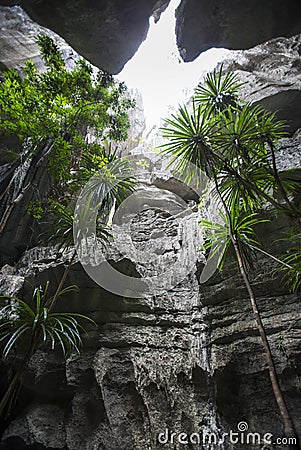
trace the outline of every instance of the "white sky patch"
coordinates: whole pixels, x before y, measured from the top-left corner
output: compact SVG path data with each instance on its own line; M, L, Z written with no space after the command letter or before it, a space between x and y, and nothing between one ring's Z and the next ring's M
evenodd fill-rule
M129 88L137 88L142 94L146 119L147 129L159 122L160 118L168 116L168 110L182 103L196 86L205 73L213 69L217 63L230 54L229 50L213 48L201 54L194 62L184 63L180 56L176 45L175 26L175 11L181 0L171 0L170 4L161 16L159 22L154 23L154 19L150 17L150 27L147 37L131 60L127 64L117 77L126 83Z

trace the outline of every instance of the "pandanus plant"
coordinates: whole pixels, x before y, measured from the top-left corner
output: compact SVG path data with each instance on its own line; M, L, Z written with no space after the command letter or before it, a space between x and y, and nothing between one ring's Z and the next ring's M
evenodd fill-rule
M254 235L254 227L264 221L262 213L268 204L269 214L286 213L293 221L300 220L301 208L293 199L298 183L286 173L279 173L276 162L276 156L279 140L285 136L285 123L276 119L275 114L268 112L262 108L241 100L239 93L241 86L234 74L230 72L224 75L222 65L219 70L207 75L204 82L197 87L191 105L180 107L179 112L166 120L162 132L167 142L161 146L161 152L179 172L185 172L191 163L206 173L214 187L216 198L220 206L221 214L221 223L213 223L202 219L201 224L209 239L204 248L212 248L211 257L218 254L218 263L221 270L230 247L233 249L240 273L248 293L256 323L264 350L272 387L283 424L285 437L297 437L293 422L282 393L271 350L250 278L249 271L254 249L270 256L281 265L281 269L286 269L290 275L293 287L297 288L300 277L300 249L289 254L284 262L262 250ZM299 448L298 442L293 448Z
M61 296L77 288L73 285L64 288L67 277L76 256L76 251L74 251L64 271L61 279L53 296L48 296L49 282L43 287L35 287L30 301L16 297L4 296L10 303L0 309L0 340L3 344L2 358L6 361L14 350L21 353L21 360L0 403L0 416L9 414L17 397L21 379L33 354L44 343L50 342L52 350L59 346L66 358L73 351L79 353L82 346L81 332L86 332L82 322L86 322L96 326L95 322L85 315L72 312L65 313L56 311L56 307ZM86 160L93 159L93 155L85 155L84 163L89 167L86 176L91 174L98 200L98 204L94 202L86 204L83 219L85 225L96 218L96 236L98 242L105 246L112 237L109 228L103 223L114 203L119 204L134 189L135 179L125 160L118 158L116 152L109 151L104 159L111 165L103 164L97 171L87 164ZM58 202L52 202L50 219L53 225L50 241L60 244L64 249L71 248L73 244L74 203L70 203L70 196L68 205ZM77 236L79 242L81 237Z
M3 297L10 300L10 304L2 308L1 313L0 333L1 337L0 341L4 343L3 354L3 359L6 361L14 350L22 350L22 357L18 367L0 403L0 417L6 412L9 413L16 400L19 388L21 378L32 356L42 343L50 341L52 351L58 346L62 349L65 358L73 351L79 353L82 346L81 332L86 331L81 322L85 321L97 325L94 321L85 315L74 313L55 312L54 309L56 302L62 295L76 289L76 286L70 286L56 292L55 296L48 296L49 281L44 288L40 287L36 287L33 292L31 302L27 302L17 297Z

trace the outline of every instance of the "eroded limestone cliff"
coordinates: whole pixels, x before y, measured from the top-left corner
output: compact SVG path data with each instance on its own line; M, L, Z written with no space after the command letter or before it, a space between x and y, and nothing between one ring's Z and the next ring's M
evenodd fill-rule
M98 324L97 330L91 329L85 339L85 348L80 356L72 355L65 363L57 353L43 347L34 355L23 379L23 390L15 417L6 427L2 440L2 449L26 448L31 445L38 445L42 449L131 449L187 448L179 443L160 445L157 437L167 429L175 433L214 433L219 438L231 429L235 431L239 422L246 421L252 431L281 435L281 425L270 384L262 348L245 289L233 262L229 263L222 275L216 274L204 285L199 284L198 279L204 265L204 256L199 251L202 241L196 213L183 217L170 217L155 207L159 201L169 205L179 199L164 189L156 188L156 170L152 175L152 183L140 184L141 196L149 205L131 224L130 241L122 225L113 225L115 239L107 257L119 271L132 276L156 275L167 270L184 248L189 261L195 261L189 274L176 287L161 295L135 299L117 296L102 289L87 276L78 262L73 265L67 284L76 283L80 289L78 293L68 296L60 304L60 309L88 313ZM264 258L260 258L252 279L284 393L297 427L300 433L300 307L298 294L289 294L279 277L270 278L277 265ZM30 290L29 283L43 286L48 279L55 287L62 275L68 256L54 248L36 248L26 252L14 267L6 265L2 268L1 291L27 296ZM279 235L279 229L285 230L288 224L276 222L262 228L260 234L277 255L282 251L281 244L272 244ZM301 139L286 141L280 154L283 159L293 148L300 161ZM132 252L132 246L145 253L145 259L137 261ZM219 449L246 448L226 443L213 447ZM168 178L163 188L170 188ZM174 191L174 180L170 186ZM190 444L189 448L199 448Z
M137 1L101 0L96 1L76 0L0 0L0 5L6 6L19 5L38 23L53 30L69 42L74 49L95 65L112 73L118 73L133 55L146 36L149 25L149 17L153 16L157 21L162 11L169 5L169 0L143 0ZM235 0L228 1L182 0L177 10L177 22L176 29L178 46L185 61L192 61L203 51L213 47L221 47L233 49L246 49L270 39L280 36L289 37L301 32L301 3L297 0L250 0L246 3Z
M131 224L130 243L121 225L114 225L115 240L108 256L113 265L125 273L134 276L163 272L185 249L189 261L194 261L192 269L182 282L162 295L137 298L120 297L102 289L87 276L79 262L73 264L67 283L76 283L80 289L60 302L60 308L87 313L98 323L98 329L91 328L85 339L85 348L80 356L72 355L65 363L59 353L42 347L33 357L22 381L22 393L12 421L3 426L4 432L0 446L1 450L35 449L102 450L142 450L200 448L200 446L179 444L177 440L163 445L166 428L178 436L182 431L187 434L213 432L219 437L231 430L236 431L238 422L247 422L251 431L282 436L282 429L269 380L263 352L245 289L237 272L234 262L230 261L222 275L217 273L204 285L199 285L199 276L204 265L204 255L199 251L202 241L196 212L186 216L171 217L151 205L151 197L158 203L175 203L179 201L174 192L187 202L195 200L191 192L164 173L156 155L149 155L149 149L142 144L139 149L148 159L150 169L141 170L140 194L148 205ZM281 38L245 52L233 52L233 60L228 62L238 73L242 80L251 82L245 86L245 97L277 109L290 121L292 137L284 140L278 155L278 162L282 169L301 167L300 120L297 101L300 95L300 36L289 39ZM252 278L283 390L298 431L301 435L300 379L301 375L300 324L300 300L298 294L290 294L279 277L271 278L276 265L262 256ZM26 296L30 290L30 284L43 285L49 279L55 286L60 279L69 256L54 247L24 250L22 258L1 268L0 288L2 293ZM259 231L267 246L271 246L276 254L282 254L282 245L273 241L290 226L283 220L273 222ZM227 440L222 444L204 445L204 449L245 450L245 445L230 444ZM133 246L146 254L145 260L139 261L133 257ZM20 223L25 240L29 225L25 221ZM253 446L255 450L272 448L285 449L285 446L271 447ZM157 440L161 432L162 444ZM123 253L117 243L122 243ZM5 379L0 388L5 389ZM147 263L156 260L156 265Z

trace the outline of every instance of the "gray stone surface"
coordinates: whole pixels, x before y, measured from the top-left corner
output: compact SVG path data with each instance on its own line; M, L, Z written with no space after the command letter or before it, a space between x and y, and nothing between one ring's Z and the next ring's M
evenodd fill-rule
M301 95L301 36L297 35L290 38L278 38L259 45L249 50L239 51L232 51L232 56L224 62L224 70L233 69L241 82L245 83L241 91L244 98L253 103L261 105L270 111L276 112L279 119L286 120L289 126L288 131L293 134L301 125L300 107Z
M104 0L89 2L85 0L44 0L40 1L30 0L8 2L4 0L0 4L6 6L21 4L22 8L30 15L33 20L57 33L66 39L71 46L88 60L100 68L115 74L120 72L126 62L131 58L145 38L149 27L149 17L153 15L157 19L168 4L169 0L140 0L138 3L134 0L123 2L116 0Z
M0 71L11 68L21 69L26 61L29 59L33 60L39 69L42 69L44 66L39 53L39 48L34 39L40 34L45 34L49 35L54 39L62 53L68 67L73 67L75 61L80 57L62 38L51 31L33 22L27 14L19 6L7 7L0 6L0 46L1 50L0 55Z
M66 284L77 284L80 290L65 297L58 305L62 311L78 311L89 315L98 323L98 329L89 328L84 340L84 350L80 356L73 354L65 361L59 351L51 351L48 345L43 345L33 357L22 379L22 391L16 414L4 429L0 450L42 449L87 450L146 450L200 448L176 443L163 446L158 443L158 434L168 429L174 433L213 432L220 436L231 429L236 432L238 422L246 421L251 432L273 433L275 437L282 436L282 428L270 384L265 360L246 291L237 272L234 262L230 260L221 276L218 272L203 286L198 282L204 263L203 255L199 251L203 237L190 222L196 223L197 214L169 219L159 208L143 210L132 224L130 241L122 225L114 225L115 240L110 247L108 256L116 268L124 273L138 276L161 272L177 258L182 247L186 246L189 257L194 263L191 271L182 282L164 294L142 298L121 297L105 291L89 278L77 260L73 265ZM298 431L301 435L300 380L301 376L300 323L300 294L289 294L280 277L271 277L277 265L259 256L258 265L251 275L284 394ZM269 43L265 48L250 51L240 58L235 69L251 81L251 89L244 94L253 101L260 101L291 89L300 90L297 58L299 41L281 39L277 45ZM52 292L56 288L71 255L53 247L29 249L16 264L2 266L0 277L0 293L29 297L32 285L43 285L50 279ZM148 204L152 193L157 203L166 203L167 197L159 188L167 189L188 201L193 199L191 192L163 173L157 159L148 154L154 173L145 175L140 187ZM282 170L300 166L301 135L297 132L294 139L285 139L278 154ZM266 245L279 255L284 251L281 242L273 243L282 233L286 235L290 224L278 219L258 230ZM204 450L247 450L245 445L204 444ZM156 260L150 265L147 260L137 261L135 247ZM187 233L180 238L179 227ZM262 450L262 446L253 446L252 450ZM277 445L276 450L284 450L285 446ZM22 231L20 219L18 233ZM13 225L9 237L13 238ZM176 201L170 193L169 200Z
M251 0L243 2L236 0L230 0L223 2L216 0L183 0L176 12L177 20L176 29L178 46L185 61L192 61L202 52L213 47L219 47L233 49L246 49L275 37L286 36L288 37L301 32L301 3L297 0Z
M117 269L129 275L134 273L140 275L163 272L177 255L182 245L189 245L190 258L196 261L190 274L179 284L164 294L143 299L120 297L106 291L94 283L84 272L79 262L74 263L66 284L78 284L80 291L69 295L59 303L60 310L74 310L89 314L98 324L97 330L91 328L84 339L85 347L80 356L73 354L64 362L59 352L51 352L46 345L34 355L23 379L23 388L18 415L5 429L1 448L15 450L16 445L38 444L45 448L124 450L133 449L141 450L165 448L158 443L158 434L168 429L176 433L213 432L220 436L231 429L236 430L239 421L247 421L252 432L269 433L281 437L281 425L270 384L265 359L247 295L233 261L229 261L222 275L217 273L204 285L199 285L198 280L205 260L199 251L203 236L194 232L191 226L185 228L188 236L179 240L178 230L181 222L191 221L197 214L179 219L166 220L165 214L159 211L146 209L131 224L131 246L122 225L113 225L115 239L109 249L108 257ZM257 266L251 277L271 346L282 388L297 427L301 433L300 410L300 302L298 294L289 294L280 277L270 277L277 265L267 259L259 257ZM35 248L25 253L15 267L4 266L1 284L3 290L15 285L19 295L29 296L30 283L22 284L22 279L39 286L50 279L53 290L59 281L69 256L55 248ZM257 230L267 246L279 255L283 250L282 243L275 244L280 228L285 235L289 225L283 219ZM167 202L166 192L149 185L145 191L145 201L150 203L150 194L157 201ZM286 142L281 152L284 161L291 148L300 158L300 139ZM219 450L245 450L244 445L234 446L228 444L213 447ZM140 251L145 251L145 260L138 262L132 244ZM148 255L156 258L152 264L147 264ZM187 448L177 443L173 448L182 449ZM285 446L275 447L284 450Z
M157 19L168 4L169 0L144 0L137 3L133 0L125 2L104 0L91 2L84 0L54 0L50 2L46 0L37 1L33 0L1 0L0 5L9 6L21 4L22 8L37 22L61 35L74 49L95 65L112 73L118 73L127 61L131 58L145 38L149 26L148 22L151 15ZM190 61L194 59L202 52L212 47L222 47L232 49L246 49L272 38L282 36L288 37L301 32L301 8L299 0L253 0L246 2L241 2L234 0L223 2L216 0L208 2L204 0L183 0L177 10L177 21L176 30L179 49L185 61Z
M118 144L118 151L123 155L128 155L133 148L137 147L137 143L142 139L143 130L144 131L146 126L145 121L145 116L143 103L143 99L141 93L136 89L129 89L129 96L135 100L135 108L129 110L129 119L131 124L130 128L128 132L128 137L126 141Z

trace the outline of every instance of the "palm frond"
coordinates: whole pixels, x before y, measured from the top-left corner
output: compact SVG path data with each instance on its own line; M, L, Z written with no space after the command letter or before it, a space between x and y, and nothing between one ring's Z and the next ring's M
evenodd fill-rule
M160 154L171 159L169 165L174 164L177 171L182 172L186 169L187 163L192 164L201 169L207 174L211 174L211 160L213 156L208 150L210 143L211 136L215 126L213 119L209 115L208 110L205 110L193 103L192 112L190 113L186 106L180 107L178 115L172 115L172 119L166 119L167 126L161 128L163 137L168 138L169 142L160 146Z
M276 118L277 112L270 112L259 106L256 106L255 108L257 128L257 139L263 142L272 142L277 143L281 139L287 136L288 132L287 133L288 125L286 122Z
M249 104L245 104L242 108L238 109L229 107L219 114L219 127L214 136L213 142L222 155L230 160L240 164L258 163L264 157L266 157L267 152L263 142L259 138L257 118L261 110L258 106L253 106Z
M301 231L296 231L293 227L288 235L290 236L280 239L280 240L288 244L288 248L285 254L281 258L289 267L283 264L277 271L284 272L283 280L289 288L291 292L295 292L300 288L301 284Z
M33 294L34 308L28 305L25 301L15 297L6 296L7 299L11 298L14 302L13 306L7 305L1 310L0 325L0 342L5 342L2 353L4 360L8 357L13 348L18 349L20 343L27 339L31 344L35 350L41 342L45 342L50 339L52 350L57 346L60 346L65 356L74 350L79 353L82 344L81 331L86 333L86 330L79 321L85 321L95 326L97 325L92 319L85 315L77 313L61 312L53 312L50 307L52 298L47 296L49 283L47 282L44 290L40 287L35 288ZM74 290L75 286L68 286L58 294L62 295ZM13 315L11 313L13 307Z
M254 212L260 210L264 202L262 196L247 184L242 183L240 177L246 180L254 186L256 186L260 192L264 192L268 193L276 189L275 181L273 177L272 172L269 166L259 165L249 166L237 166L233 167L233 172L225 171L226 170L220 172L217 177L221 194L230 210L233 207L240 209L240 207L245 211Z
M254 230L254 227L263 222L268 222L268 220L259 217L257 213L247 213L239 210L233 206L228 215L219 210L219 213L222 223L216 223L204 220L200 220L200 224L206 235L206 241L202 249L208 249L214 247L214 252L210 254L212 258L217 253L219 253L218 267L220 270L223 268L227 254L233 246L233 242L231 238L231 234L240 248L244 263L246 268L251 268L253 264L254 254L254 246L260 246Z
M233 72L229 71L225 74L223 74L223 65L221 65L219 70L215 70L211 73L207 74L204 80L203 84L199 84L195 91L195 99L197 103L205 107L209 110L210 114L215 113L215 114L221 112L230 107L238 108L240 104L238 93L243 83L239 83L237 77Z

